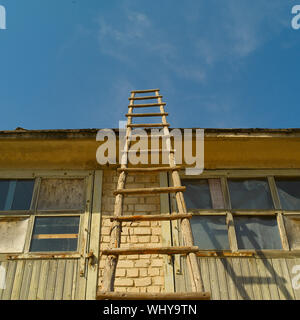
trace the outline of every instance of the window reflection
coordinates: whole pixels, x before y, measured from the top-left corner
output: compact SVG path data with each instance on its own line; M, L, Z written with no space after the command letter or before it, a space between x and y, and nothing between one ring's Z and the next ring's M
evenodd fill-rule
M236 233L238 245L238 249L254 249L258 250L267 249L282 249L282 248L277 222L275 217L259 217L248 216L244 217L234 217L234 222Z
M79 227L80 217L36 217L35 222L32 239L30 251L32 252L47 251L77 251L77 246Z
M228 235L226 221L226 216L194 216L191 220L191 225L194 239L194 243L201 249L206 250L229 250L230 248L228 239Z
M34 185L34 180L0 180L0 211L19 210L29 210L30 208L32 197Z
M264 209L272 209L274 208L272 199L267 179L228 179L228 183L231 201L231 205L232 209L251 209L255 210Z
M300 180L298 179L276 179L276 183L277 189L281 204L282 209L287 210L300 210Z
M182 185L186 187L186 191L184 193L184 198L188 209L211 209L212 207L212 202L209 188L208 181L207 179L196 180L190 179L191 180L186 179L182 181Z

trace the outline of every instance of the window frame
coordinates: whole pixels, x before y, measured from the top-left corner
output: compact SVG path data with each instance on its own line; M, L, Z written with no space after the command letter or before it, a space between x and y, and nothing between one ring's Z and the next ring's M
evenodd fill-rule
M206 216L221 215L225 215L228 232L228 238L231 250L210 250L200 249L197 255L200 256L239 256L244 257L253 256L264 257L300 256L300 250L292 250L289 245L288 238L284 222L284 216L293 215L300 215L300 210L294 211L282 210L276 185L275 178L300 178L300 170L296 169L279 169L257 170L253 169L245 170L240 169L236 170L206 170L200 175L190 176L186 176L184 170L180 171L180 175L181 179L220 179L224 201L224 209L188 209L188 212L194 215ZM251 249L238 249L236 230L234 224L234 217L243 215L252 216L272 216L276 218L277 224L282 246L282 249L265 249L261 250ZM232 209L228 184L230 178L248 179L263 178L267 180L274 206L274 209L251 210L247 209ZM171 207L177 209L175 196L171 194ZM172 186L172 180L169 175L169 182ZM175 228L180 229L178 223ZM181 239L180 231L179 234L179 239Z
M0 220L6 218L17 218L24 217L29 218L25 241L24 248L22 253L0 253L0 259L16 260L21 259L69 258L83 258L86 254L86 247L88 236L88 232L92 207L92 187L94 175L93 171L81 170L34 170L24 170L8 171L0 170L0 179L34 179L35 181L32 196L31 205L29 210L5 211L0 211ZM77 251L51 251L31 252L30 247L33 234L34 223L36 217L52 217L80 216L77 247ZM37 210L38 198L42 179L84 179L84 190L85 194L84 201L84 205L82 210L75 210L71 209L63 210Z

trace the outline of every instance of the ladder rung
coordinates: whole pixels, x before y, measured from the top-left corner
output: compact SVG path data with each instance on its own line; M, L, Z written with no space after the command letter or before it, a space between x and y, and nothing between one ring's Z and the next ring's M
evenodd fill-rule
M137 113L135 114L126 114L126 117L149 117L164 116L168 116L168 113L139 113L139 114Z
M155 139L153 138L160 138L158 139L162 138L167 139L173 137L173 136L165 134L154 134L150 133L149 135L142 135L136 134L133 132L132 134L128 136L131 140L133 138L137 138L137 137L141 139L151 138Z
M155 107L164 106L167 104L165 103L151 103L147 104L140 104L130 105L127 107L138 108L151 107Z
M118 168L117 171L120 172L124 172L122 171L129 172L159 172L170 171L181 170L182 167L178 166L174 166L176 167L162 167L144 168Z
M150 89L146 90L134 90L130 92L132 93L148 93L153 92L160 91L160 89Z
M172 150L168 151L170 150L154 149L151 150L149 149L145 150L134 150L122 151L122 153L141 153L139 154L144 153L175 153L176 151L177 150Z
M186 247L177 247L173 246L175 247L143 247L125 248L121 248L105 249L100 252L104 255L127 255L146 254L181 254L196 253L200 249L196 246Z
M155 99L164 97L160 95L158 96L149 96L137 97L133 97L127 98L131 101L136 100L142 100Z
M187 189L186 188L185 186L181 186L179 187L166 187L146 188L142 188L122 189L116 189L118 190L114 191L114 195L123 194L129 194L127 195L134 194L151 194L170 193L183 192Z
M168 127L171 125L169 124L158 123L156 124L127 124L127 127L135 128L139 128L146 127L144 128L157 127Z
M175 213L173 214L169 214L161 215L163 214L157 215L137 215L127 216L109 217L109 218L111 222L114 221L126 222L137 221L166 221L184 219L190 219L194 216L191 214L179 214Z
M210 300L210 292L189 292L155 293L145 293L139 292L141 293L123 292L108 292L98 291L96 298L98 300Z

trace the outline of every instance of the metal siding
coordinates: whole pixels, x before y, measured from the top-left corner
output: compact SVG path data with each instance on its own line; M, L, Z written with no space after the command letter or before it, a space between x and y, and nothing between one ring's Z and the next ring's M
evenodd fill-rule
M54 298L55 287L56 281L58 262L57 260L51 260L49 264L49 272L47 282L45 299L48 300L53 300Z
M207 292L211 292L211 288L209 274L208 269L207 259L199 259L200 270L202 277L204 288L205 291Z
M208 259L208 268L210 275L210 279L212 292L211 292L213 301L214 300L218 300L221 298L220 295L220 290L219 283L218 274L216 266L216 259Z
M277 284L276 279L276 274L273 266L272 259L263 259L266 268L269 275L268 279L269 283L269 288L271 295L271 300L279 300L279 296Z
M21 285L20 295L19 299L22 300L27 300L28 296L32 273L32 268L33 262L29 260L30 261L25 261L25 263L23 277Z
M32 271L31 282L29 288L28 300L36 300L37 296L38 289L39 285L39 280L40 276L41 268L42 261L40 260L33 262Z
M73 277L74 267L74 263L71 262L73 261L68 260L66 263L65 279L64 284L63 296L63 300L71 300L72 298Z
M236 300L238 299L237 290L236 286L233 279L234 279L234 275L232 258L227 258L229 259L222 259L224 260L223 264L224 262L225 273L227 278L228 290L229 299Z
M295 293L292 287L292 282L287 280L290 279L290 276L287 263L287 259L279 259L280 263L282 272L283 282L282 284L284 287L285 293L286 297L290 300L293 299L297 299L295 295Z
M219 287L221 300L228 300L229 298L228 293L228 289L226 273L226 260L224 259L217 259L216 262L218 276L219 282Z
M66 260L59 260L58 263L56 281L54 297L54 300L62 300L63 296L64 283L65 273L66 264Z
M6 290L0 290L0 300L9 300L13 299L20 300L32 300L75 299L75 289L80 290L77 288L78 268L78 263L77 259L58 259L54 260L26 260L0 262L0 264L6 268ZM78 295L77 294L76 298L81 299L85 298Z
M252 278L253 300L262 300L263 298L262 293L261 282L262 284L260 277L258 273L258 268L255 259L248 258L249 268L249 272Z
M202 257L198 259L205 290L211 293L212 300L235 300L239 299L244 300L300 300L300 289L296 290L292 288L292 278L297 275L292 273L293 265L300 265L300 258L243 258L238 257L226 258L214 258ZM183 276L176 275L176 285L177 291L191 291L187 271L186 258L182 258L182 268Z
M23 260L19 260L18 262L17 260L17 265L14 278L12 291L11 298L13 300L19 300L21 288L23 276L24 271L25 261Z
M3 267L5 270L6 273L7 269L7 262L0 262L0 267ZM0 288L0 301L2 297L2 296L4 292L4 289L2 288ZM0 284L2 283L3 279L0 278Z
M8 263L7 261L6 279L6 288L3 292L1 299L3 300L7 300L11 299L11 296L13 285L16 272L17 262L15 261Z

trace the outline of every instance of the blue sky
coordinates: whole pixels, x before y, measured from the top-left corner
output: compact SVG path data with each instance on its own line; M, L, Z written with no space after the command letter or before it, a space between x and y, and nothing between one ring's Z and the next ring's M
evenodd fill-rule
M0 0L0 4L5 6L7 13L7 30L0 30L0 130L12 130L19 126L29 129L116 128L119 120L125 120L130 89L160 88L170 114L169 121L172 127L227 128L299 128L300 31L291 28L292 9L300 0L208 0L151 0Z

